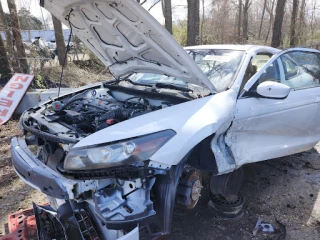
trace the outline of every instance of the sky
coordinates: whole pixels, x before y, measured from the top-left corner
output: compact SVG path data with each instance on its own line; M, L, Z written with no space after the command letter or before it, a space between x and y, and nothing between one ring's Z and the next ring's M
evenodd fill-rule
M42 8L42 12L39 4L39 0L15 0L17 5L18 10L23 7L30 10L31 13L42 21L48 19L48 16L50 16L49 12ZM187 0L173 0L172 3L173 17L173 21L177 21L181 20L186 19L187 13ZM164 24L164 20L163 16L161 3L157 3L151 10L150 13L162 24ZM147 1L143 6L147 9L151 8L150 7L154 2L158 2L158 0L147 0ZM5 12L8 12L7 1L5 0L1 0L1 2ZM50 28L53 26L48 26L46 27ZM43 12L43 16L42 18L42 14Z

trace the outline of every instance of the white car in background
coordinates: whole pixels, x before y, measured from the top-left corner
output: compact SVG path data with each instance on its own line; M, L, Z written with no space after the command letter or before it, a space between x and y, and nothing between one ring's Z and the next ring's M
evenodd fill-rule
M135 1L129 0L97 1L82 1L76 0L52 1L44 0L42 5L65 24L107 65L114 76L113 80L80 89L72 93L41 104L25 112L21 118L21 125L26 137L12 139L12 159L17 174L30 185L48 195L52 206L48 207L34 205L38 221L39 235L55 239L63 236L69 239L139 239L139 231L149 239L169 233L175 201L191 209L197 204L203 183L201 172L210 172L211 207L220 215L228 218L240 215L243 199L239 193L243 177L242 165L284 156L311 149L320 139L320 101L319 74L313 70L320 67L320 51L301 48L281 50L263 46L239 45L217 45L188 47L184 50L157 21ZM27 146L35 146L37 151L33 154Z
M50 51L54 51L56 48L56 42L52 41L48 42L47 41L47 45Z

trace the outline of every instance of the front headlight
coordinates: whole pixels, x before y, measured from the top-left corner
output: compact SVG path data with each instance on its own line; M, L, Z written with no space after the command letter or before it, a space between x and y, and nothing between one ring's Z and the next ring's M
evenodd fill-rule
M164 131L155 133L119 142L116 143L99 146L85 148L71 149L67 155L64 164L64 169L69 170L89 170L100 169L123 165L139 163L149 159L153 154L175 135L174 130L166 130Z

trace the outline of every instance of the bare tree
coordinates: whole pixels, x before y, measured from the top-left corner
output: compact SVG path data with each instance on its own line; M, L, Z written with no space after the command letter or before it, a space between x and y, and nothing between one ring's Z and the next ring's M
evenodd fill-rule
M172 31L172 11L171 0L162 0L162 5L163 13L165 20L165 27L170 33L170 34L174 33Z
M300 8L299 21L299 28L298 32L299 38L299 44L301 45L305 44L304 37L304 31L305 19L305 15L306 1L304 0L302 0Z
M239 44L241 41L241 28L242 20L241 22L242 16L242 0L239 0L238 16L238 40Z
M243 43L246 43L248 39L248 12L251 4L250 0L245 0L245 3L243 7L243 30L242 28L243 32L242 35L243 39Z
M0 73L1 77L5 76L9 76L9 75L11 72L11 67L7 57L6 48L5 48L3 40L1 34L0 35Z
M258 37L260 40L262 27L263 23L263 20L265 12L267 0L264 0L264 2L262 14L260 24Z
M270 17L269 22L269 24L267 34L265 40L266 45L267 43L269 38L270 30L271 29L274 15L273 16L274 7L276 0L272 0L272 4L271 9L269 12Z
M0 30L5 32L6 36L6 42L7 50L10 56L11 55L12 55L13 50L12 39L11 33L3 10L1 0L0 2L0 21L1 23Z
M204 26L205 18L205 11L204 0L202 0L202 14L201 27L200 40L200 44L203 44Z
M17 56L19 59L20 66L19 67L21 72L26 73L28 72L28 62L27 64L25 49L22 40L22 38L20 30L20 26L16 7L14 0L7 0L8 6L10 12L12 28L12 32L14 40L14 43L16 47L17 51Z
M291 47L295 46L295 42L296 38L295 33L295 29L297 13L298 4L298 0L293 0L293 5L291 18L290 31L290 45Z
M60 21L54 16L52 14L52 19L55 33L56 47L57 47L58 57L59 63L61 66L67 66L67 61L63 60L65 59L66 49L62 27L62 25ZM65 65L64 64L65 61Z
M295 45L302 44L307 44L320 45L319 31L320 27L320 9L319 0L259 0L207 0L198 0L201 8L200 15L201 19L200 24L200 43L205 44L230 43L246 43L253 44L264 41L266 45L270 45L273 39L273 46L277 46L289 47L291 28L291 22L293 23L290 18L295 19L295 38L293 38ZM181 21L176 26L175 32L183 45L186 45L187 31L185 30L187 22ZM291 16L292 5L293 1L297 1L297 7L296 16ZM203 1L205 2L205 10L201 5ZM189 20L193 25L195 25L194 20ZM183 3L182 5L175 5L179 7L184 7ZM282 12L280 18L278 11ZM187 2L191 6L191 0ZM278 17L275 18L276 12ZM205 11L205 18L203 13Z
M189 46L194 45L198 45L199 43L200 19L200 7L199 0L187 0L188 6L188 10L187 37L187 45Z
M276 48L280 46L281 44L281 35L283 20L284 16L284 12L286 0L278 0L276 8L275 22L274 23L272 39L271 46Z
M315 20L316 4L316 0L313 3L312 9L312 13L310 26L311 30L311 46L313 46L314 34L315 29L314 27L315 23L314 19Z

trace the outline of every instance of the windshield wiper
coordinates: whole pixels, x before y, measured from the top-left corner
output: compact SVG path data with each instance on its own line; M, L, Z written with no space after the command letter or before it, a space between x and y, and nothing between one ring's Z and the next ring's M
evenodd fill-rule
M185 87L178 86L174 84L162 83L156 83L155 86L157 88L166 88L180 91L187 92L193 92L193 90L189 88Z
M186 92L193 92L193 90L189 88L180 86L174 84L164 83L149 84L143 83L138 83L131 80L127 78L123 78L125 79L121 79L120 81L125 81L130 83L134 85L141 86L156 88L164 88L176 90Z
M143 86L148 87L152 87L154 86L150 84L138 83L133 81L127 78L119 80L121 81L125 81L131 83L132 85Z

